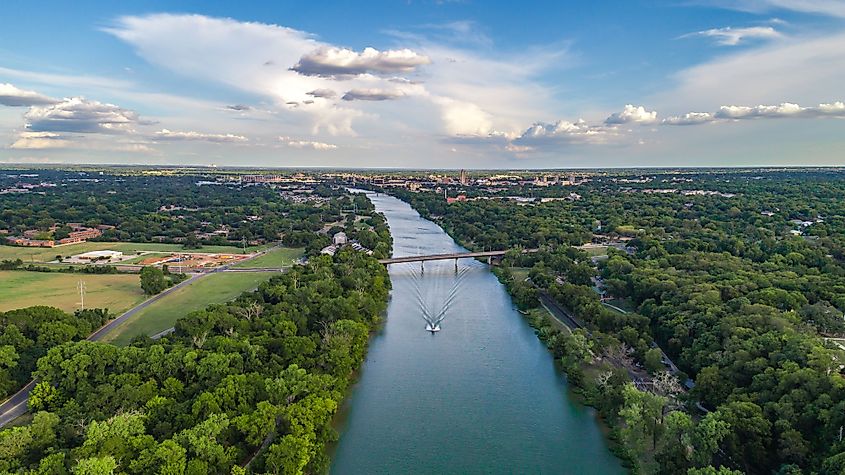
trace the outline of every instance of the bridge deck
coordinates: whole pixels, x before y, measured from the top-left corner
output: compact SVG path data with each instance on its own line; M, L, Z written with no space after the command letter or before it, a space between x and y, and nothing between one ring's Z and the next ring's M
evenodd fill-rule
M424 255L408 256L380 259L379 262L386 265L392 264L416 262L426 261L443 260L483 257L491 257L502 256L509 251L490 251L474 252L458 253L440 254ZM526 249L521 252L536 252L536 249Z

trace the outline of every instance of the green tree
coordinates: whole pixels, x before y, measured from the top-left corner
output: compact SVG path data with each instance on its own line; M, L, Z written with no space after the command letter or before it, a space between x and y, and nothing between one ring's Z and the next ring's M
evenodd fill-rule
M168 287L168 282L162 270L156 267L147 266L149 267L143 267L140 273L140 283L143 290L147 295L154 295L160 293Z

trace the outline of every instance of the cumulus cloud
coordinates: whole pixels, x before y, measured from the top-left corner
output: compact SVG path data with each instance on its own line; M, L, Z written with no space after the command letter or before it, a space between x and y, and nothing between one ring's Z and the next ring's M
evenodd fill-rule
M288 137L279 137L279 139L289 147L301 149L311 149L321 151L333 150L338 148L336 145L317 141L298 140L294 140Z
M24 107L53 104L59 101L41 94L34 91L21 89L9 83L0 83L0 104L15 107Z
M160 140L177 141L202 141L214 143L240 143L248 141L247 137L241 135L229 134L213 134L190 131L172 131L167 129L163 129L155 133L155 137Z
M678 116L672 116L667 118L662 121L662 124L669 125L697 125L714 121L714 115L706 112L691 112Z
M621 112L611 114L605 121L606 124L611 125L618 125L631 123L648 124L653 123L657 121L657 111L648 111L642 106L634 106L628 103Z
M571 143L582 143L595 144L606 143L610 137L616 134L615 129L606 127L588 124L585 120L579 119L574 122L563 120L552 123L537 122L524 131L513 143L517 145L523 145L543 141L551 141Z
M661 122L666 125L696 125L719 121L735 121L757 119L773 119L784 118L807 119L828 117L833 118L845 118L845 103L840 101L831 103L823 103L813 107L803 107L797 104L787 102L776 105L743 106L737 105L722 105L716 113L698 112L693 112L678 116L668 117Z
M395 89L366 88L368 89L353 89L346 92L341 98L345 101L354 101L358 100L369 101L382 101L398 99L403 97L407 94L401 90Z
M414 70L418 67L430 63L430 59L409 49L379 51L369 46L359 53L349 49L323 46L303 56L291 69L305 76L315 76L327 78L344 79L364 74L383 74L406 73Z
M493 128L517 134L531 121L554 113L555 99L550 88L539 79L544 70L566 66L567 44L555 44L507 54L483 52L463 49L419 35L395 39L402 47L387 51L373 49L357 52L321 42L315 35L283 26L194 15L157 14L153 15L121 17L106 31L126 42L146 61L195 80L214 82L255 95L272 98L281 114L274 117L299 134L327 132L331 134L395 136L399 133L464 133L469 130L485 132ZM425 83L403 76L417 72L425 64ZM376 122L374 114L366 112L376 99L381 101ZM474 124L461 125L454 117L474 117ZM359 93L366 90L390 91L386 94ZM415 100L397 101L386 100L412 96ZM342 75L345 88L337 88Z
M755 27L733 28L732 27L716 28L705 30L684 35L680 38L699 37L705 37L712 38L718 45L725 46L735 46L750 39L776 39L784 36L771 26L757 26Z
M108 134L125 133L132 133L139 122L137 114L133 111L124 109L112 104L90 101L80 97L69 98L51 105L31 107L25 114L26 126L29 130L39 132L104 133Z
M12 149L45 149L62 148L67 147L69 142L58 134L51 132L21 132L10 146Z

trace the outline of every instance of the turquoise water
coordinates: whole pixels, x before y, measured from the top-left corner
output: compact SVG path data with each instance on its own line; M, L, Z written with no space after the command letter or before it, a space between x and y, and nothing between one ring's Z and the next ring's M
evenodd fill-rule
M610 474L625 473L618 460L609 452L594 412L570 399L566 383L554 366L553 358L515 308L503 287L484 264L468 259L459 261L457 272L454 261L428 262L422 271L419 263L392 265L389 270L393 288L384 329L373 338L360 380L350 396L332 468L332 474L490 474L543 473ZM394 256L443 253L463 250L437 225L420 217L407 203L384 195L368 194L378 210L386 215L394 240ZM425 330L427 320L442 314L441 331L433 335Z

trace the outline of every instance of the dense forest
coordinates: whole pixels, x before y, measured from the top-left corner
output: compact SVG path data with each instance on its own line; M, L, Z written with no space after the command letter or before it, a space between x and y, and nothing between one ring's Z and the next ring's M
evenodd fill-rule
M0 194L0 228L12 235L21 235L28 230L41 231L43 237L62 237L67 235L66 223L80 223L88 227L109 226L97 240L107 241L158 242L178 242L190 247L209 244L240 246L244 240L270 242L285 238L292 245L306 245L324 225L341 219L341 209L350 206L350 197L344 190L323 185L310 186L303 198L315 197L311 202L299 202L280 198L280 192L264 185L243 185L236 181L216 182L215 177L194 175L154 176L136 173L121 174L43 170L22 175L18 172L0 170L0 189L19 187L24 184L35 187L30 192ZM56 224L61 226L50 236L49 229Z
M35 375L40 381L30 397L31 423L0 431L0 473L65 474L138 473L199 474L260 473L320 473L327 469L326 445L337 438L330 424L353 375L363 360L369 335L385 309L390 283L384 266L365 254L344 250L333 257L314 257L306 264L274 278L232 302L191 313L178 321L175 333L159 341L138 337L129 348L89 342L43 342L52 348L38 361Z
M845 444L841 436L845 420L845 380L842 375L843 351L822 337L843 337L845 301L845 176L840 171L782 171L670 173L630 176L603 175L574 187L517 188L494 192L476 188L464 190L471 200L446 204L440 193L393 192L436 221L469 249L540 248L536 254L510 253L498 274L523 309L537 305L537 295L548 295L575 315L586 327L569 334L540 321L532 322L587 400L601 410L632 469L642 473L712 473L736 470L751 474L845 473ZM611 244L606 256L594 257L574 247L594 240ZM657 344L681 369L673 375L664 370ZM642 367L652 374L646 389L629 382ZM614 310L600 301L599 289L632 312ZM571 197L544 203L508 200L508 197ZM528 279L516 279L511 269L528 268Z
M52 348L65 343L83 339L108 321L108 310L94 309L79 310L72 315L55 308L40 306L23 308L0 313L0 378L0 400L4 399L28 382L39 358L45 355Z

